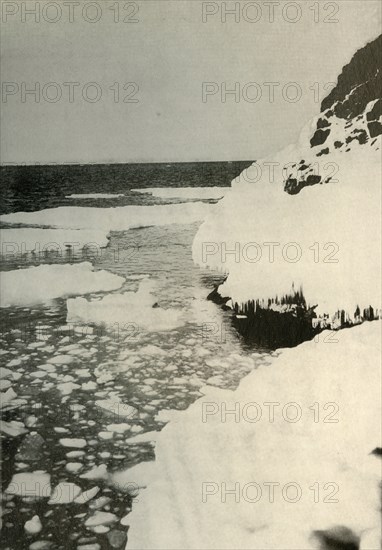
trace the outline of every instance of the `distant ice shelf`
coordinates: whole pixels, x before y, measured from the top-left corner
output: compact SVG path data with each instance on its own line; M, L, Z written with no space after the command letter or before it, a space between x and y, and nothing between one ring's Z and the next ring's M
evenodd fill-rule
M220 199L225 196L230 189L230 187L174 187L172 188L156 188L134 189L132 190L136 192L146 194L150 194L156 197L167 199L177 198L182 199Z

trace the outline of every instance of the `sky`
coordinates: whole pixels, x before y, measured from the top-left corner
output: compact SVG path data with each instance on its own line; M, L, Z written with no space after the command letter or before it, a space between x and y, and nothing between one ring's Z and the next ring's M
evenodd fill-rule
M372 0L340 0L336 2L315 2L310 0L269 2L176 0L110 1L11 1L1 0L2 13L1 44L2 63L1 68L1 163L98 163L254 160L272 153L296 140L304 123L320 111L320 103L354 53L381 32L381 2Z

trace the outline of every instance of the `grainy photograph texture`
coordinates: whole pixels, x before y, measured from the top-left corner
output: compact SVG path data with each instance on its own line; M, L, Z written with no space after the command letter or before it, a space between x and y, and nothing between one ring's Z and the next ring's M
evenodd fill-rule
M376 0L235 0L1 0L1 191L0 234L1 550L381 550L381 259L382 3Z

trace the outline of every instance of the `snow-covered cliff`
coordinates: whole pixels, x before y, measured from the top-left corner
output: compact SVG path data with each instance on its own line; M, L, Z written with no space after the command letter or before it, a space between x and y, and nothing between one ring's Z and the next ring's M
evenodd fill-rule
M220 269L228 274L227 281L217 289L220 297L232 299L227 303L236 310L238 324L245 323L245 315L254 321L259 312L286 311L295 318L308 319L310 325L338 327L380 317L381 236L379 231L381 215L381 50L382 35L357 52L341 73L336 86L322 103L321 112L304 127L297 143L268 158L257 161L234 181L230 190L201 227L195 239L193 249L194 260L200 265ZM303 329L297 327L298 334L291 344L307 339Z
M169 424L159 433L138 435L132 442L156 440L156 461L135 466L122 475L124 480L136 482L142 488L129 519L129 549L243 549L378 550L381 546L380 517L380 473L381 435L380 364L381 340L380 321L333 333L325 330L317 339L291 349L280 349L267 367L262 366L243 379L235 392L207 386L201 389L203 396L186 411L168 414ZM358 52L339 78L337 86L323 103L322 112L304 127L298 143L269 158L260 160L242 174L200 228L193 246L195 262L228 272L228 278L212 297L235 308L237 322L259 329L258 317L269 335L278 319L286 319L283 329L294 325L295 334L287 333L288 346L308 335L302 324L317 323L338 327L380 317L381 240L380 236L381 194L381 136L379 86L381 73L375 66L376 53L381 45L381 37Z
M133 481L143 488L130 516L128 550L171 549L205 550L240 549L275 550L378 550L380 546L380 369L380 323L376 322L341 331L337 344L326 343L330 333L324 332L318 342L307 342L293 349L285 349L268 367L261 367L244 378L236 392L209 387L201 389L205 394L186 411L176 413L161 433L145 434L146 439L156 439L156 462L140 464L124 473L123 481ZM273 422L265 405L273 402L275 406Z

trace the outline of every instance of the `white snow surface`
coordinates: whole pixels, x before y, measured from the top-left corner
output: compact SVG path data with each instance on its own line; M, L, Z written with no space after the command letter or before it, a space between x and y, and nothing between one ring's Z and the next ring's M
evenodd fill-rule
M175 223L184 224L204 220L213 205L196 202L181 204L144 206L129 206L110 208L80 207L60 207L33 212L18 212L0 216L0 221L12 224L24 224L44 226L65 229L86 229L96 231L103 231L106 235L111 231L122 231L134 228Z
M84 247L93 250L97 247L102 248L108 246L108 240L104 231L88 230L58 229L38 228L3 228L0 232L1 255L9 258L34 251L37 255L45 252L52 251L56 252L58 256L63 256L67 250L67 246L71 246L71 250L75 253L81 251Z
M122 330L131 331L142 329L149 331L157 331L170 330L185 324L186 319L182 317L181 311L174 308L170 309L165 309L153 306L157 299L153 296L156 286L155 281L144 279L140 284L138 291L107 295L100 300L91 301L81 297L67 300L67 323L90 323L110 325L118 324Z
M1 247L0 256L8 260L12 260L32 251L37 255L46 252L54 252L59 256L64 256L70 248L70 253L77 254L82 251L86 253L85 259L92 255L99 254L101 249L108 246L108 237L111 231L124 231L130 229L157 225L180 224L188 224L204 220L214 205L197 202L185 204L146 206L130 206L111 208L77 207L61 207L32 212L18 212L0 216L0 221L11 225L16 224L23 227L6 227L0 233L0 243Z
M185 411L178 413L156 438L156 462L137 465L119 476L142 487L129 518L129 550L166 549L231 549L272 550L276 548L314 550L322 548L313 533L344 526L361 539L360 550L378 550L380 546L380 458L370 453L381 444L381 322L373 322L337 332L338 342L329 344L324 338L330 334L324 331L318 342L307 342L293 349L284 349L271 365L262 367L245 377L236 391L203 388L205 395ZM301 418L296 422L287 422L282 415L283 407L292 401L301 408ZM293 503L282 497L282 489L289 483L297 484L301 490L301 499ZM238 503L234 494L226 494L226 502L222 502L222 482L231 490L239 483ZM248 420L257 416L254 408L243 409L248 403L257 403L262 409L262 418L255 423ZM240 410L239 418L229 413L223 423L221 414L223 401L228 410ZM265 402L277 402L273 424L269 420L269 411ZM202 500L204 483L216 492ZM312 407L314 403L319 403L320 417L315 423ZM276 483L273 503L266 483ZM316 482L320 488L319 497L315 500L312 488ZM202 422L203 406L213 412ZM292 407L286 414L287 418L295 418L296 410ZM260 486L262 493L257 493L254 485L244 486L255 483ZM324 406L329 403L337 404L338 410ZM297 492L291 489L287 498L294 498Z
M148 194L165 199L171 198L192 199L219 199L226 195L230 188L228 187L175 187L173 188L157 188L133 189L133 191L144 194Z
M229 273L227 281L219 288L220 295L229 297L240 304L252 299L264 302L302 288L308 305L318 305L317 313L333 315L342 308L352 317L358 304L361 309L371 306L378 311L381 307L381 235L380 229L381 209L381 138L372 145L359 145L346 152L339 151L317 158L307 145L317 122L317 116L303 130L298 144L287 148L274 156L255 163L232 182L231 192L217 204L200 228L194 241L193 254L196 263ZM319 163L319 170L324 176L334 172L333 181L326 184L306 187L298 194L293 196L283 191L283 167L298 162L302 159L308 164ZM277 162L274 172L274 182L269 176L270 169L265 162ZM270 262L270 251L273 246L265 243L278 243L274 249L274 261ZM287 173L292 174L294 169L289 166ZM315 255L314 249L319 250L319 256Z
M0 301L1 307L7 307L17 305L30 305L48 302L56 298L73 295L85 294L93 292L116 290L121 287L125 280L124 278L103 270L95 271L91 263L84 262L79 264L63 264L44 265L16 270L6 271L1 274Z

